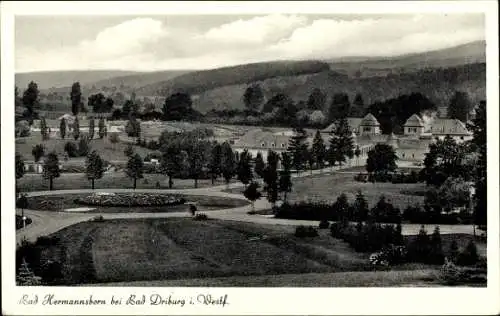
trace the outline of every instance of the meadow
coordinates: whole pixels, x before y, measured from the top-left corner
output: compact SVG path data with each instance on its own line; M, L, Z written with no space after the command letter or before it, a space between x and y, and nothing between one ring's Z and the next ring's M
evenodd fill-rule
M319 237L302 239L293 236L293 228L279 225L266 225L215 220L195 221L189 218L172 218L168 219L116 219L97 222L93 221L79 223L61 230L49 236L56 238L59 242L43 246L42 259L62 263L62 275L57 284L76 285L87 284L125 286L288 286L300 287L317 286L428 286L437 285L438 266L419 264L405 264L388 268L377 269L369 265L368 254L354 252L345 242L331 237L328 230L319 230ZM448 243L446 235L444 244Z

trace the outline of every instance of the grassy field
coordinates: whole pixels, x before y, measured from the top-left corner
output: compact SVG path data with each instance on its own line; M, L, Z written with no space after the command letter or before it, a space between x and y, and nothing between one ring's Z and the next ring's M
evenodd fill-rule
M79 197L87 196L89 194L71 194L69 195L53 195L32 197L28 197L29 209L52 211L62 211L66 209L86 207L85 205L74 203L74 200ZM197 196L191 195L187 196L179 195L173 195L176 197L184 197L189 202L196 202L197 207L199 212L222 209L239 207L248 205L248 202L244 200L206 196ZM181 205L163 206L141 207L99 207L89 206L89 208L96 208L89 212L117 213L125 212L130 213L139 212L137 213L148 212L184 212L188 210L188 205L185 204Z
M279 225L262 225L218 220L198 221L186 218L166 219L114 220L99 222L84 222L71 226L51 235L59 238L60 243L44 248L43 258L63 262L63 283L72 285L88 283L98 283L102 285L139 286L291 286L299 287L322 286L427 286L438 285L436 278L438 266L419 264L406 264L382 270L375 270L368 263L368 254L354 252L345 242L331 237L328 230L320 230L320 237L300 239L293 236L293 228Z
M78 145L78 141L76 141L72 138L67 137L66 139L54 138L44 141L42 141L40 133L33 132L31 136L16 139L15 150L21 154L25 160L33 161L32 150L33 146L40 144L44 145L46 154L54 150L61 156L60 160L62 161L62 155L64 155L64 147L67 142L72 142ZM107 161L115 160L126 161L127 159L124 153L125 148L129 145L121 142L113 144L106 139L95 138L90 144L91 150L97 150L100 156ZM140 154L143 157L152 151L151 150L137 146L133 146L136 153ZM76 160L84 159L83 157Z
M70 173L66 173L53 180L54 190L73 189L91 189L91 183L87 178L85 174ZM123 171L116 172L105 173L103 178L95 181L95 189L118 188L124 189L129 188L133 188L133 180L127 177ZM41 174L27 174L16 182L21 191L43 191L49 189L49 181L43 178ZM168 177L161 174L144 174L144 178L137 181L137 189L154 189L158 188L156 184L158 181L161 189L168 189ZM179 189L194 188L194 180L190 179L174 179L173 189ZM212 186L211 179L201 179L197 181L199 188ZM225 180L219 179L215 181L215 185L221 185L225 184Z
M419 192L424 190L425 184L403 184L381 183L364 183L355 181L353 173L335 173L331 174L324 174L307 177L292 179L293 186L292 191L288 196L289 202L308 201L321 201L334 202L340 194L345 193L352 204L359 189L363 194L372 208L379 199L381 195L385 195L386 199L402 210L409 205L413 205L417 203L423 205L424 196L418 195L411 195L410 192ZM235 188L227 191L233 193L242 193L242 188Z
M287 273L313 273L355 270L359 271L368 269L365 255L355 253L345 244L330 237L325 232L314 240L299 240L280 228L260 227L251 224L235 223L212 220L201 222L188 219L172 219L168 220L113 220L101 222L84 222L64 229L52 235L59 237L62 242L46 253L52 254L52 259L66 262L64 282L71 284L85 282L123 282L166 279L195 278L252 275L271 275ZM263 231L267 235L265 239L250 240L250 237L261 236Z

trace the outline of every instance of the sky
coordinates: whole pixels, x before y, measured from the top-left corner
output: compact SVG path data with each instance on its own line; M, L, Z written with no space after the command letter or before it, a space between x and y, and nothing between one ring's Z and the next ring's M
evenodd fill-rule
M372 15L308 15L286 14L252 15L182 15L160 16L15 16L15 72L66 70L108 69L142 71L185 69L207 69L254 62L277 60L330 59L345 57L366 56L371 57L392 56L436 50L485 39L485 19L483 14L443 14L428 13L417 15L400 14Z

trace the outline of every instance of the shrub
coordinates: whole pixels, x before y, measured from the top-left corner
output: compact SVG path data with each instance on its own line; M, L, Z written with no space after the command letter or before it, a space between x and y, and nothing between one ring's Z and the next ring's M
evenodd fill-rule
M321 220L319 224L319 229L328 229L330 226L330 222L329 224L328 220Z
M297 227L296 226L295 236L301 238L310 237L314 237L319 236L318 232L316 228L312 226L305 226L301 225Z
M448 260L454 263L457 263L458 256L459 254L459 250L458 245L456 240L452 240L451 244L450 245Z
M463 274L461 269L454 264L453 262L446 260L446 261L441 268L439 274L439 279L444 283L448 285L454 285L459 283L461 282L463 278Z
M431 242L423 225L422 225L420 230L418 234L414 239L409 241L408 246L408 254L412 262L424 262L424 263L428 262L431 251Z
M118 143L120 140L118 134L114 133L113 133L109 135L109 141L114 144L114 143Z
M208 216L206 214L202 213L199 213L194 216L193 215L193 220L200 221L204 221L208 220Z
M30 136L30 127L28 122L26 121L19 121L21 122L17 122L15 126L15 136L18 137L26 137Z
M91 220L91 221L96 222L104 222L104 217L101 215L100 215L93 217Z
M479 259L479 256L477 251L477 247L474 241L470 240L467 245L463 251L459 253L457 260L458 265L463 265L468 266L473 265L477 263Z
M16 215L16 230L23 228L23 223L22 216L18 215ZM27 217L26 216L25 225L27 226L32 223L32 222L31 218Z
M84 157L88 155L89 151L90 151L89 140L87 136L83 136L81 137L80 138L78 148L78 152L79 156Z
M75 143L71 142L66 142L65 147L64 145L64 150L68 155L70 157L78 157L78 149Z

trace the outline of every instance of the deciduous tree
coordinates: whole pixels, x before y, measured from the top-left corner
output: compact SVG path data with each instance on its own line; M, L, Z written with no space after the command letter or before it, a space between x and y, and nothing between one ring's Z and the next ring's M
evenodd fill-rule
M392 146L385 144L376 144L373 149L368 152L368 156L366 164L366 168L367 172L372 173L386 173L395 170L397 166L396 163L397 157L394 149Z
M105 170L104 167L104 162L96 150L94 150L87 156L86 163L86 173L87 177L91 182L92 186L92 190L94 190L94 184L95 180L100 179L101 179L103 175Z
M60 170L58 157L56 152L52 150L47 156L44 162L43 169L43 176L44 178L49 180L49 190L53 190L53 180L54 178L58 178L60 175Z
M129 157L125 171L126 175L130 178L133 179L133 189L137 189L136 188L137 179L142 179L143 177L143 170L144 164L142 159L139 154L136 154L130 157Z
M39 161L41 157L43 157L45 153L45 149L43 145L42 144L38 144L34 146L33 146L32 150L32 154L34 158L34 161L37 162Z
M253 212L255 209L255 201L261 198L261 192L259 192L259 185L257 182L253 182L253 180L246 188L243 193L244 196L250 201L251 201Z
M250 153L245 149L240 155L237 167L237 176L238 180L242 182L245 186L246 187L250 182L253 178L252 165L252 157Z
M264 174L265 164L262 154L259 152L258 152L254 161L254 171L256 175L262 178Z
M282 169L279 173L279 182L278 186L279 192L283 192L283 198L284 202L286 202L288 193L292 191L291 171L292 161L290 156L288 153L284 152L281 159L282 164Z

